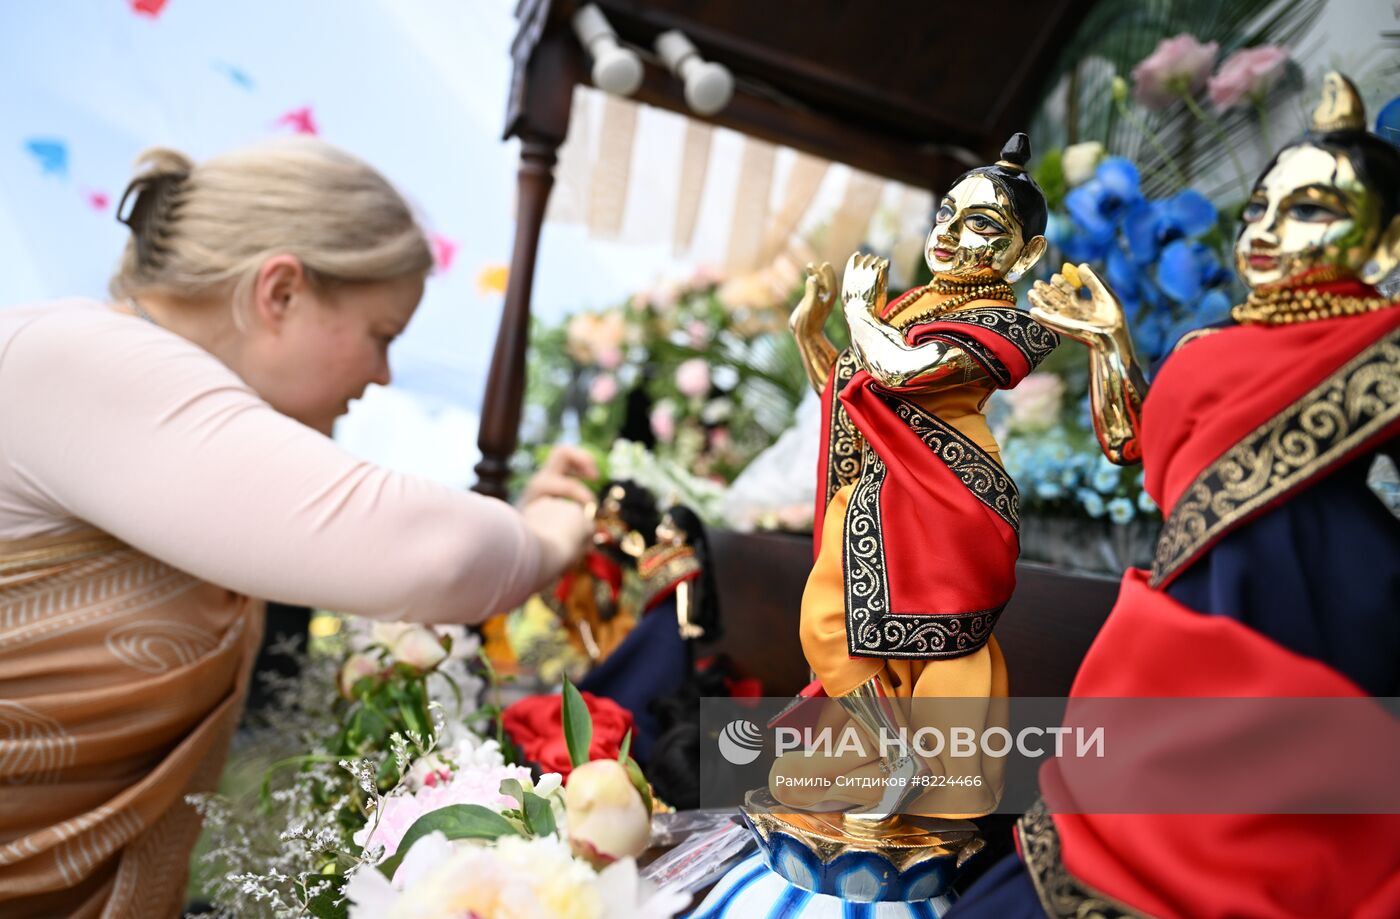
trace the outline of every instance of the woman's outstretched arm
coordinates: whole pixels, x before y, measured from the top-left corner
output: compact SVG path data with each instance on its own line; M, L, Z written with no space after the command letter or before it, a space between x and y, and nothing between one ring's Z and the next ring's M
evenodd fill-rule
M6 407L0 454L20 501L37 515L85 522L202 579L251 596L389 619L475 622L512 607L562 571L587 535L579 505L546 495L567 493L564 485L549 488L522 513L508 504L360 461L323 436L277 412L210 354L175 335L117 313L94 318L84 310L56 310L17 333L0 359L0 403Z

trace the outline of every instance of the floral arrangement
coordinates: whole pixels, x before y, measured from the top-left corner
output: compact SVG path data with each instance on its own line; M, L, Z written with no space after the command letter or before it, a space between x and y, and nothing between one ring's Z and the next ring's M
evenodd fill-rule
M559 719L572 768L566 781L557 771L534 777L503 732L499 702L477 707L482 692L499 700L499 683L471 637L458 630L403 624L355 627L334 654L311 654L297 678L274 676L276 720L259 732L301 752L271 764L254 808L218 795L198 795L190 800L204 816L209 845L201 860L217 869L208 889L218 914L233 916L393 917L628 916L667 919L689 902L687 895L657 890L639 876L634 858L650 843L650 788L629 752L630 732L608 759L589 759L594 725L588 703L565 681Z
M781 310L751 307L715 273L704 268L683 284L666 284L607 311L578 313L556 326L537 324L532 331L522 443L531 456L561 439L576 439L604 456L619 439L642 445L655 459L642 460L634 449L628 454L634 467L671 470L662 476L691 490L696 479L727 483L790 425L805 384L798 355Z

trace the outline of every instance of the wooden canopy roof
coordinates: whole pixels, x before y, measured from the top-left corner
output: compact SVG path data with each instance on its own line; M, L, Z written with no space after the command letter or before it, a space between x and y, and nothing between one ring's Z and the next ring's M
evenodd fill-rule
M985 0L977 3L812 0L595 0L624 42L646 53L660 32L679 28L707 59L727 66L737 80L730 105L705 121L919 187L941 190L970 165L990 162L1010 134L1027 128L1032 112L1042 98L1061 47L1095 0ZM590 62L570 24L581 0L520 0L505 136L521 140L517 228L508 289L482 417L478 490L503 496L508 459L515 447L523 393L525 348L535 257L557 149L566 136L574 86L589 83ZM685 104L681 82L649 55L638 101L698 118Z

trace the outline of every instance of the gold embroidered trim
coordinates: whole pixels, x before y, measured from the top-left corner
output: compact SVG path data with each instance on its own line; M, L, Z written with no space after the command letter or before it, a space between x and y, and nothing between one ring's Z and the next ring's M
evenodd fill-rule
M1266 422L1204 470L1184 492L1170 512L1157 545L1150 584L1159 588L1203 552L1210 544L1257 511L1332 466L1358 446L1400 418L1400 329L1396 329L1370 346L1296 402Z
M937 317L938 323L960 323L988 329L1002 336L1020 351L1033 371L1055 348L1060 340L1058 335L1032 318L1029 313L1010 307L979 307Z
M1019 493L1014 481L997 461L962 433L913 401L877 389L877 394L894 412L897 418L907 425L963 483L975 496L1019 533Z
M832 395L828 427L829 435L827 455L825 501L827 505L841 488L856 481L860 474L863 437L844 408L840 400L840 393L859 369L859 363L854 353L849 349L841 352L832 370Z
M1151 919L1148 915L1116 900L1079 881L1066 868L1061 857L1058 833L1043 800L1039 799L1018 821L1022 857L1042 908L1051 919Z
M868 443L864 448L862 471L847 508L843 544L848 653L854 657L933 659L957 658L972 653L985 645L1004 605L988 610L956 614L892 613L880 513L880 494L888 469Z

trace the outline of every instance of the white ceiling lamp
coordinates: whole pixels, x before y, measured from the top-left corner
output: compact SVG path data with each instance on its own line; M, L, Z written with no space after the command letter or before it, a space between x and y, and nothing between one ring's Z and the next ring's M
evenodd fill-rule
M722 65L704 60L689 39L679 30L671 30L658 35L655 45L656 51L670 70L683 81L685 98L689 107L698 114L709 116L718 113L731 101L734 89L734 79L729 70Z
M593 58L592 79L595 86L609 93L621 96L630 96L640 87L644 74L642 61L634 51L620 46L615 32L603 13L596 5L589 4L577 10L572 19L573 28L583 46Z

